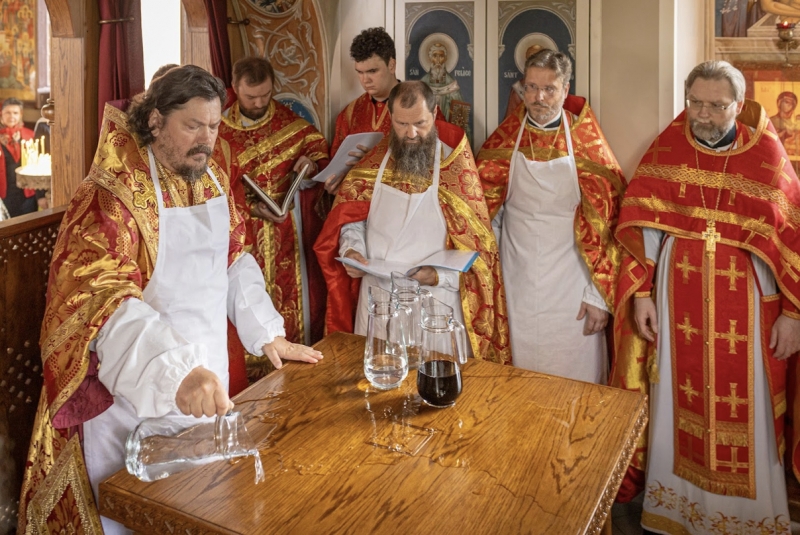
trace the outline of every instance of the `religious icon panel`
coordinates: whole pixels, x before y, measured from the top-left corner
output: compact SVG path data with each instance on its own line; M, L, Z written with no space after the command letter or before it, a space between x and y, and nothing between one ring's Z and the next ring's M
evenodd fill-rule
M0 69L0 100L12 97L28 101L35 101L37 83L36 76L37 63L36 56L36 0L0 0Z
M472 110L475 101L474 80L474 2L455 2L451 3L405 3L405 80L423 80L434 92L440 109L448 120L464 129L471 142L474 128L474 114Z

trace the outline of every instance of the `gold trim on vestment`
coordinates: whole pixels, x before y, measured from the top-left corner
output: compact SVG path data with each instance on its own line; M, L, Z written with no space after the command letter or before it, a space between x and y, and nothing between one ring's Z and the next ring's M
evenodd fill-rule
M244 126L241 122L241 117L240 105L238 100L227 110L223 111L221 118L223 123L233 129L243 131L249 131L258 129L271 120L276 108L275 99L271 99L266 112L264 116L256 121L251 126ZM227 111L229 116L226 116L225 111Z
M297 323L297 339L300 343L304 343L305 337L305 327L303 303L303 298L304 286L302 282L301 257L300 250L302 246L302 236L297 232L298 228L297 223L295 219L294 212L290 212L290 216L292 220L292 226L294 237L294 256L295 276L296 286L298 291L297 298L297 314L295 320Z
M782 242L775 227L764 222L763 218L758 220L733 213L679 205L653 197L649 199L630 197L625 197L622 202L622 206L636 206L655 212L655 221L645 220L633 220L622 223L618 226L616 232L629 227L647 227L663 230L674 235L698 240L703 239L700 232L687 231L683 229L660 223L658 212L671 212L703 220L713 219L718 222L722 222L738 225L743 229L760 235L771 240L781 255L781 260L785 273L781 273L767 255L760 249L752 246L745 242L721 238L718 242L746 250L756 255L770 268L781 291L796 307L800 308L800 302L797 297L790 292L782 281L783 274L788 275L793 278L799 276L792 271L796 265L800 271L800 256Z
M244 168L251 160L261 157L265 153L269 152L274 147L280 145L293 136L305 129L310 124L304 119L299 118L277 132L264 138L259 142L243 151L237 156L237 160L240 167Z
M644 176L671 181L682 184L710 187L727 190L732 194L742 194L772 203L779 207L781 215L795 227L800 227L800 209L791 203L784 192L778 188L751 180L745 177L740 173L733 174L701 170L689 168L684 164L677 166L644 164L639 166L639 172Z
M74 528L74 524L66 524L62 526L49 526L47 520L61 501L67 487L71 488L75 501L75 507L81 522L82 533L89 535L102 535L103 531L84 463L79 437L76 433L67 443L28 504L26 534L35 535L42 535L67 531L67 526ZM66 511L64 521L73 521L71 515L76 511ZM52 529L61 527L61 531Z

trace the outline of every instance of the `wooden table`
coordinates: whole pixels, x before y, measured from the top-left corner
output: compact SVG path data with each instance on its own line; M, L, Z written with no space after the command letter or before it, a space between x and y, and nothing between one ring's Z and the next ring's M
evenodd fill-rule
M122 470L100 485L101 513L141 533L421 533L428 534L531 533L564 534L600 532L646 420L646 397L639 394L472 360L463 369L463 391L454 408L436 409L424 405L416 392L416 375L413 371L399 389L381 392L368 386L362 367L364 337L335 333L316 345L326 357L317 365L290 363L239 394L235 400L260 448L267 481L255 486L253 459L214 463L150 483L141 482Z

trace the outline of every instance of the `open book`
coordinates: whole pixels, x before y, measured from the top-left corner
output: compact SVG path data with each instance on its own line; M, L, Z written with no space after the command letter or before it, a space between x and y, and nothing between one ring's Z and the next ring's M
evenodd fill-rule
M478 252L472 251L444 250L436 253L415 264L392 261L369 259L366 265L350 258L340 257L335 258L346 265L354 267L374 276L385 279L391 279L391 272L396 271L403 273L407 276L412 276L420 267L429 266L464 272L468 271L478 256Z
M309 164L306 164L299 173L291 172L287 178L291 183L282 203L280 206L246 174L242 175L243 180L253 192L259 201L264 202L274 214L280 217L287 213L294 197L308 171Z
M347 172L352 167L347 165L347 162L354 160L354 157L349 155L352 150L359 150L358 145L366 147L368 151L378 144L383 137L382 132L367 132L348 135L342 142L337 151L335 156L325 169L314 177L315 181L323 182L334 173L337 177Z

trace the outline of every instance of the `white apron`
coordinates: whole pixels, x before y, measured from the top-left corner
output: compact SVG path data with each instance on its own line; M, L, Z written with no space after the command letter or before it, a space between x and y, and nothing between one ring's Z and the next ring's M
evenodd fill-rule
M438 198L441 152L441 142L437 140L432 182L425 192L408 194L382 184L382 177L391 153L388 149L382 162L376 179L366 225L366 258L409 263L414 264L446 248L447 228ZM354 329L356 334L366 335L368 314L368 286L380 286L391 291L391 281L366 274L362 279ZM435 298L452 307L456 318L464 322L459 293L442 288L425 286Z
M518 150L527 120L523 121L511 159L507 192L504 207L500 253L507 298L513 365L533 371L597 383L604 382L606 377L605 341L603 332L588 336L583 335L584 320L576 320L583 298L584 288L591 283L590 274L575 244L574 231L574 218L581 196L569 125L562 109L562 123L569 155L545 162L530 161Z
M189 342L205 344L208 348L208 365L227 388L229 380L227 344L226 302L228 287L227 277L230 217L227 198L212 170L207 171L222 195L195 206L165 208L159 179L152 150L148 148L151 174L156 192L159 221L159 238L157 258L152 277L143 292L143 301L160 314L162 320L170 325ZM125 459L124 445L128 434L143 419L136 416L133 406L124 398L115 396L114 404L100 415L84 423L84 450L90 482L97 498L99 483L124 467ZM102 518L105 534L129 532L121 524Z

